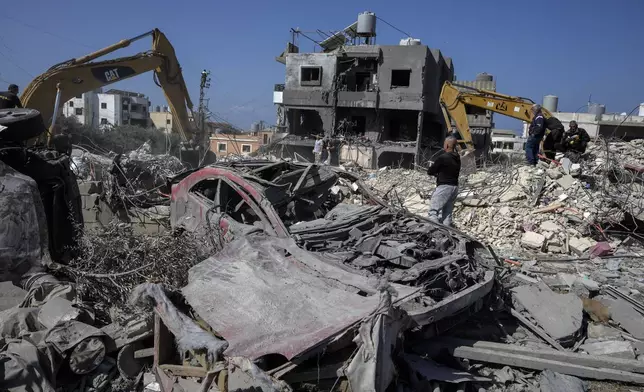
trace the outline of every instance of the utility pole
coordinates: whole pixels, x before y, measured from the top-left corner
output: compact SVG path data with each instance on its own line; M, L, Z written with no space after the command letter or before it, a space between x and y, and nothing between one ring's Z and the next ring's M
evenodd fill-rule
M207 89L210 88L210 82L211 80L210 75L210 71L203 70L201 74L200 88L199 107L199 127L202 138L205 138L205 126L207 106L207 101L205 97ZM202 139L199 143L203 143Z

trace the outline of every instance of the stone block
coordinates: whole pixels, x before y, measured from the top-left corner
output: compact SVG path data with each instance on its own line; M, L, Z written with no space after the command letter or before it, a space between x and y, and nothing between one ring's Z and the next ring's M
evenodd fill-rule
M586 238L582 238L572 237L571 239L570 237L569 245L570 249L578 255L582 255L583 254L593 245L591 241Z
M578 348L592 355L602 355L619 358L628 359L635 359L635 353L631 344L626 341L611 340L609 341L605 341L583 344Z
M545 237L539 233L528 231L523 234L521 240L522 245L530 248L539 249L544 245Z

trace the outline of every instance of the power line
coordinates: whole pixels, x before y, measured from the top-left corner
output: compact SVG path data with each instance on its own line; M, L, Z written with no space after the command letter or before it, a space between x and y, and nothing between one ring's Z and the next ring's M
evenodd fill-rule
M390 23L386 21L380 17L376 16L377 19L383 22L394 29L401 33L406 35L408 37L412 37L411 34L408 33L396 27Z
M19 69L28 75L32 78L35 78L35 76L21 66L16 62L9 56L3 52L1 51L0 50L0 55L1 55L5 58L12 64L17 68Z
M93 49L92 47L83 43L74 40L70 38L61 36L59 35L40 28L36 26L29 24L10 16L3 13L0 17L7 19L24 26L35 30L48 35L77 44L86 48Z

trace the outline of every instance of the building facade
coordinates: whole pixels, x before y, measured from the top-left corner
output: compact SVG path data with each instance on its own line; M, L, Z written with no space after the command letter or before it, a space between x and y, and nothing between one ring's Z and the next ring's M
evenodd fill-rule
M74 117L80 124L92 127L98 127L100 121L98 97L100 90L91 91L77 96L64 103L62 107L62 114L66 117Z
M111 89L104 93L99 90L87 92L64 103L62 110L65 117L74 117L82 124L94 127L129 125L135 125L145 127L150 126L150 120L149 111L150 103L147 97L143 94Z
M253 153L257 152L260 146L260 135L250 133L236 134L213 133L210 137L210 149L216 154L217 158L222 158L233 155L238 156L249 156Z
M168 107L162 107L157 106L155 111L150 111L150 119L153 126L157 129L166 133L178 132L178 129L174 122L173 116Z
M428 160L431 155L430 150L438 145L445 135L445 127L439 103L439 95L443 82L453 80L454 70L451 59L443 56L440 50L428 48L417 40L403 40L400 45L373 45L369 44L343 45L317 53L285 53L277 60L285 64L285 84L276 86L273 96L278 112L277 128L293 137L280 142L300 149L295 152L312 159L312 149L315 134L343 141L343 147L336 150L336 160L348 159L358 151L367 157L360 158L373 167L382 166L403 161L409 165Z

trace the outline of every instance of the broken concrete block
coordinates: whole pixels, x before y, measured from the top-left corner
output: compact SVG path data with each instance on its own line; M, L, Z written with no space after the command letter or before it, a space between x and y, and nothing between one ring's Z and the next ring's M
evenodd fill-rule
M580 283L590 291L593 292L598 292L600 289L600 284L595 281L589 278L585 277L577 277L576 282Z
M554 180L561 178L564 175L557 169L550 169L546 170L546 172L547 176Z
M584 238L582 238L572 237L571 239L570 237L569 245L570 249L578 255L581 255L585 253L592 245L592 244L588 239Z
M621 263L622 261L621 260L616 258L617 259L611 259L607 260L605 264L605 268L610 271L619 271L620 269Z
M499 201L502 202L508 202L523 199L527 198L522 188L516 185L512 185L499 197Z
M561 225L560 226L557 222L550 220L546 221L545 221L540 224L540 228L542 231L559 232L563 229Z
M554 234L553 232L547 231L542 231L542 233L541 234L546 238L544 239L549 240L553 238Z
M598 242L598 243L591 247L590 250L590 256L593 257L599 257L606 256L612 253L612 249L611 245L607 242Z
M565 201L568 197L568 195L564 194L562 194L557 197L557 200L561 202Z
M489 204L485 201L480 199L468 197L462 200L462 204L466 206L473 207L485 207Z
M563 248L561 245L557 245L549 244L547 248L548 252L551 253L563 253Z
M547 369L540 374L538 379L541 392L584 392L588 391L588 383L576 377L562 374Z
M600 323L589 323L587 330L587 334L589 339L608 340L617 340L621 339L622 335L620 330L605 325Z
M570 174L570 170L572 163L569 158L562 158L560 162L561 164L562 170L563 170L565 174Z
M574 184L576 180L570 175L566 175L557 180L557 183L565 190L569 188Z
M511 215L512 212L508 206L504 206L498 210L498 213L505 216Z
M609 341L605 341L590 343L585 343L578 348L592 355L602 355L619 358L628 359L635 359L635 353L631 344L626 341L619 341L613 340Z
M564 347L573 345L582 328L583 314L583 307L582 302L575 294L559 294L555 293L546 285L542 283L538 285L530 285L520 286L512 289L512 293L513 302L517 310L522 309L529 313L539 326L543 329L554 339L558 341Z
M521 244L527 247L531 248L540 249L543 245L545 238L544 236L535 232L529 231L524 233L521 239Z

